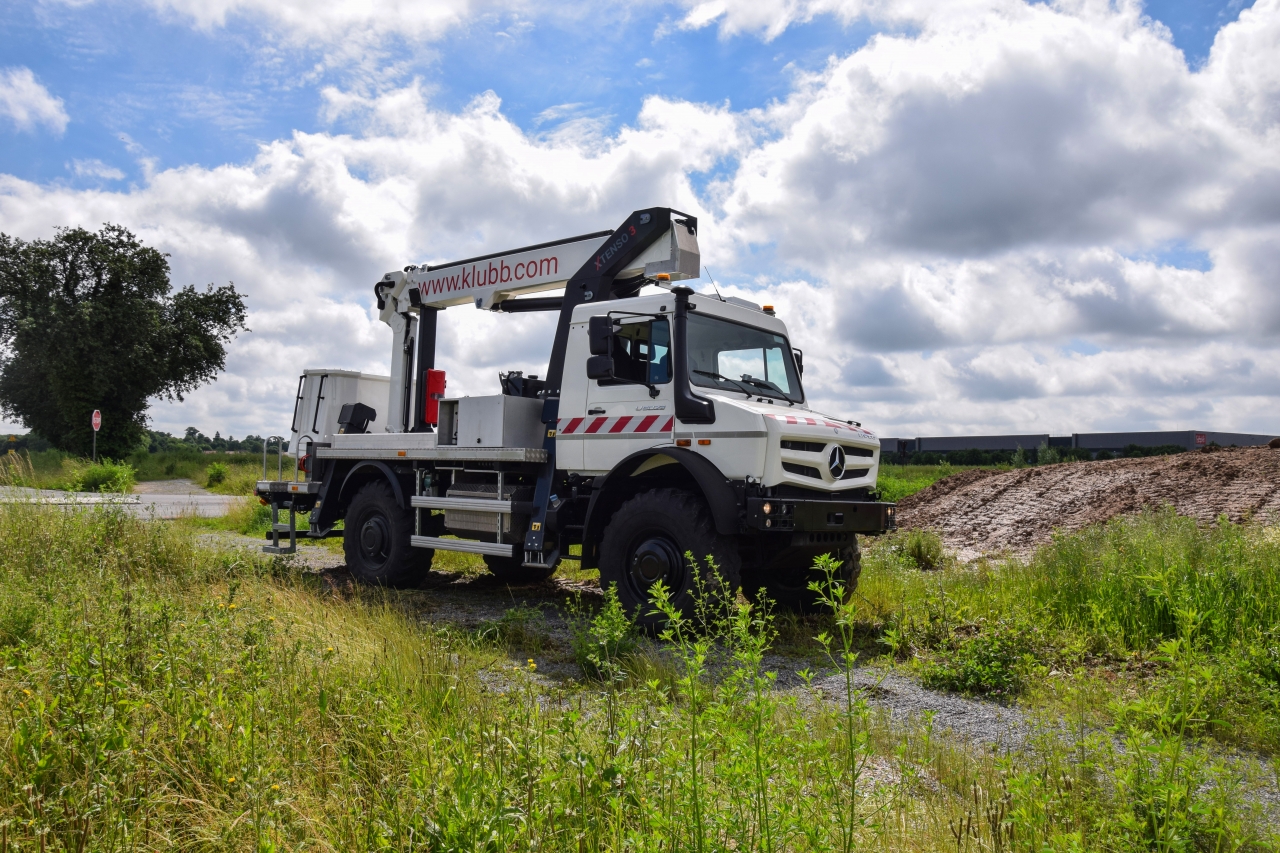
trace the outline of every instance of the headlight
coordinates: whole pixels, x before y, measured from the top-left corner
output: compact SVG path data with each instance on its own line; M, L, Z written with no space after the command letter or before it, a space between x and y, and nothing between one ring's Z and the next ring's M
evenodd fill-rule
M767 515L772 512L772 506L770 502L765 502L762 506L762 512Z

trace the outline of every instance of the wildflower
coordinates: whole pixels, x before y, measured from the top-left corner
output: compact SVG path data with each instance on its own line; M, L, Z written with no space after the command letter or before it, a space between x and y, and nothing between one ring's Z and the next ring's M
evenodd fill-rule
M229 605L228 609L232 610L236 609L237 605L233 603Z
M229 776L227 781L230 785L230 783L235 783L236 779L233 775L230 778Z
M328 647L325 651L329 653L334 652L334 647Z
M281 787L277 784L273 784L270 789L274 791L279 791Z
M27 689L23 689L23 693L28 696L31 696L32 694L31 690Z

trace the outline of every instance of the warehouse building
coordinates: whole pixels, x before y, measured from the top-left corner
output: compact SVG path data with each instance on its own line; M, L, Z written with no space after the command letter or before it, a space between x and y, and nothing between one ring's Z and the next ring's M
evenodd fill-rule
M943 453L968 450L999 451L1033 450L1043 445L1053 448L1076 448L1096 453L1100 451L1120 453L1133 446L1142 448L1175 447L1192 450L1214 445L1225 447L1235 446L1239 447L1266 445L1275 435L1190 430L1186 431L1163 431L1084 433L1067 436L1052 436L1048 434L1028 434L893 438L881 438L881 455L896 454L900 455L922 452Z

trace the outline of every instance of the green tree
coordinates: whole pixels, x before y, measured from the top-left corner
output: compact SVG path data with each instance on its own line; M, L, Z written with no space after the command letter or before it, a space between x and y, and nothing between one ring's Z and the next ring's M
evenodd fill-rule
M244 298L230 285L198 291L192 285L171 293L167 256L142 244L124 227L107 224L96 234L81 228L59 228L53 240L23 241L0 233L0 409L65 451L87 456L92 444L91 412L100 408L104 419L98 438L98 454L121 458L143 442L148 401L152 397L183 400L183 394L214 378L225 365L226 343L245 326Z

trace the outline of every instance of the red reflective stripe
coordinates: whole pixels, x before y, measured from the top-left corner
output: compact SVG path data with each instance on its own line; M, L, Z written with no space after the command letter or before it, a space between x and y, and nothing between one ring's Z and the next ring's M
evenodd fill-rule
M632 416L624 416L619 418L609 431L611 433L619 433L624 431L627 424L632 420Z
M817 423L815 419L811 418L806 418L804 419L807 425L817 425Z
M643 418L637 426L634 432L647 432L650 428L657 420L658 416L654 415L650 415Z
M789 416L789 415L785 417L788 424L798 424L798 419L794 416Z
M585 433L590 434L596 433L605 423L609 419L605 417L598 417L593 420L590 425L586 428Z
M669 417L665 424L661 428L660 432L668 432L672 431L673 421L673 417Z
M568 421L567 425L561 432L564 434L571 434L581 425L584 419L582 418L573 418Z

